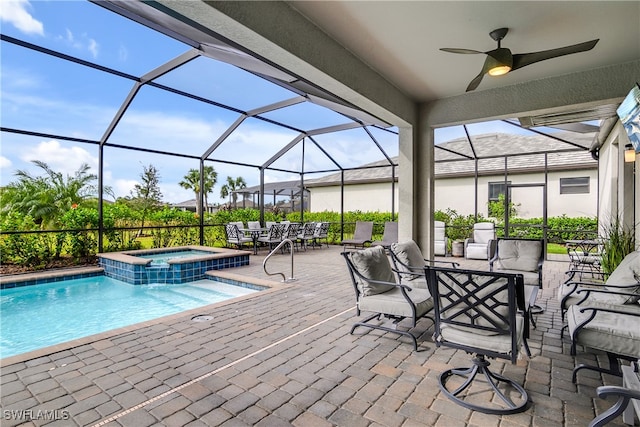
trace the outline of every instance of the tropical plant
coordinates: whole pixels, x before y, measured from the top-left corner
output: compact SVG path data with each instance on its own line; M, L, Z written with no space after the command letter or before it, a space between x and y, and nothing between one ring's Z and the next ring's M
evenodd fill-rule
M619 217L616 216L611 218L608 224L601 224L601 237L603 246L601 266L604 273L608 275L612 273L624 258L628 254L635 250L635 234L634 227L627 226L623 224Z
M237 207L237 195L236 191L247 187L245 180L241 177L234 178L227 176L226 183L221 188L220 197L224 199L229 196L231 196L233 202L234 208Z
M12 211L31 216L36 224L39 224L41 228L58 228L60 217L73 206L78 206L90 199L95 197L97 190L94 183L98 176L89 173L90 167L86 162L71 176L52 170L47 163L35 159L32 163L44 171L44 176L35 176L24 170L16 171L17 181L8 184L2 193L2 208L4 212Z
M195 194L196 206L196 214L201 215L200 196L200 171L196 169L190 169L184 177L184 179L178 183L182 188L193 190ZM203 171L203 190L204 206L208 206L208 194L212 192L217 180L217 173L213 166L204 166Z

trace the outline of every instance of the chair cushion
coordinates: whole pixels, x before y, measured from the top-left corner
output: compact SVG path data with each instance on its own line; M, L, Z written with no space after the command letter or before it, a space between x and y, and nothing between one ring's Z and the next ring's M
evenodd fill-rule
M411 267L416 267L420 268L424 267L424 258L417 243L412 240L406 240L408 241L397 243L391 243L391 249L398 258L400 262ZM408 277L408 280L412 280L423 276L419 274L413 274L409 275L404 275L404 277ZM399 270L406 273L411 273L411 270L402 265L398 265Z
M437 337L438 340L444 340L466 346L481 349L488 349L505 354L510 354L512 349L511 334L498 334L494 332L450 324L442 324L440 328L441 333L441 337ZM517 336L516 349L520 348L523 339L524 319L522 315L516 315L516 332Z
M498 251L499 257L496 263L496 267L501 270L510 270L538 272L538 264L542 250L542 246L541 241L509 240L498 240Z
M395 283L395 278L384 248L377 246L349 253L350 259L357 271L363 276L369 279L388 282ZM358 280L358 287L363 296L373 295L386 292L396 287L391 285L370 283L363 280Z
M489 242L489 240L495 239L495 227L494 223L490 222L482 222L474 224L473 239L474 243L483 243L485 244Z
M360 310L365 311L375 312L412 318L413 315L411 307L398 287L394 287L393 289L387 292L363 297L358 301L358 306ZM416 319L422 316L433 308L433 301L429 292L424 289L413 289L407 292L407 294L416 307Z
M598 312L593 320L580 330L576 339L578 344L595 349L637 358L640 353L640 329L638 325L640 318L617 313ZM567 312L567 320L570 334L573 338L576 327L590 317L593 311L580 312L587 304L579 305L572 305ZM600 308L610 308L629 312L640 313L640 305L632 304L619 306L598 302L590 302L588 306Z
M537 271L533 272L529 271L514 270L494 268L493 271L503 273L521 274L523 276L525 285L534 285L537 287L539 283L539 276Z
M468 243L466 247L466 253L465 255L467 259L488 259L488 244L484 243Z

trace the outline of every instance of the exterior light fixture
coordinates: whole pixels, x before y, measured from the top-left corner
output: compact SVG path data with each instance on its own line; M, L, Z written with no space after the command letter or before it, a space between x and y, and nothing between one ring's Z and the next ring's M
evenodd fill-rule
M629 163L631 162L635 162L636 154L635 150L631 144L627 144L625 145L624 158L624 162Z

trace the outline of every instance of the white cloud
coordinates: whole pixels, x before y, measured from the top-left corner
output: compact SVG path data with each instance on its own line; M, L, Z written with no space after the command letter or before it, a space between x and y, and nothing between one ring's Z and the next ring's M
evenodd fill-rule
M109 182L109 180L105 180L108 186L112 187L116 197L124 197L129 195L135 186L139 182L135 180L125 179L116 179L113 183Z
M3 156L0 156L0 168L5 169L11 167L13 163L12 162L11 160Z
M2 0L0 3L0 21L7 22L11 24L23 33L30 34L44 35L44 29L43 24L32 16L27 9L31 7L31 6L28 0Z
M98 57L98 49L99 47L97 42L93 39L89 39L88 45L88 49L91 53L94 59Z
M73 48L77 50L85 50L89 51L91 55L94 59L98 57L99 51L99 44L95 39L91 38L86 34L81 34L80 37L76 37L74 33L70 29L66 28L64 36L58 36L57 39L62 41Z
M60 172L66 175L73 175L83 163L87 163L91 168L90 173L97 174L97 158L83 148L75 146L63 146L56 140L42 141L34 147L31 147L25 150L21 157L23 161L28 162L35 160L40 160L45 162L55 171Z

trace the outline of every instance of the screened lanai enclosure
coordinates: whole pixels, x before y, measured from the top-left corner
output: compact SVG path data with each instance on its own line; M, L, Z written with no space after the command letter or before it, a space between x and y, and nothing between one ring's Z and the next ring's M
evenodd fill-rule
M145 12L145 3L129 2L32 2L33 22L22 26L6 25L2 26L2 187L10 183L20 171L35 175L34 159L68 176L86 163L97 177L98 250L103 251L104 205L131 194L145 166L152 165L158 170L163 199L168 204L194 197L193 188L206 188L203 171L209 166L216 168L218 189L229 178L243 177L248 186L257 186L257 204L263 222L265 206L272 191L265 188L269 183L299 181L299 188L313 191L313 183L334 174L338 208L343 213L352 187L361 171L379 170L374 181L385 183L388 195L381 209L390 212L390 219L397 219L398 165L398 129L301 77L271 64L209 30L188 26L166 14L160 20ZM543 217L547 212L546 172L566 164L567 159L582 163L595 162L588 151L597 135L602 116L614 116L615 110L574 118L579 123L558 133L554 121L532 122L525 118L436 129L436 179L439 168L473 177L474 212L482 208L476 189L482 175L499 163L505 188L519 186L509 178L514 173L523 173L535 162L544 177L535 184L543 189ZM514 134L512 142L484 150L479 142L486 134ZM190 170L199 172L199 182L191 183L192 191L179 184ZM543 136L543 142L521 143L523 135ZM198 216L200 244L204 239L205 215ZM201 213L207 193L195 191ZM325 208L311 204L316 212ZM303 218L305 205L299 204ZM213 188L210 198L219 192Z

